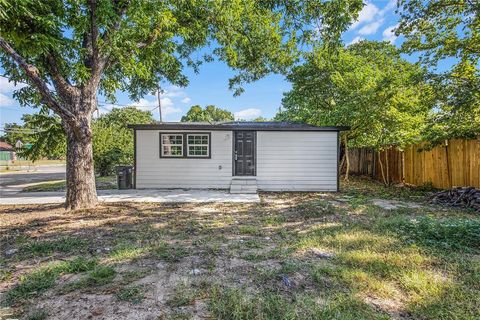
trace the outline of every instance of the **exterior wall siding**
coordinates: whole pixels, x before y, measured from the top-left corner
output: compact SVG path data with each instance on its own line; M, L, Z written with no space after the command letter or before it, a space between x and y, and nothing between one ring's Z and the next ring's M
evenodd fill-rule
M137 169L136 184L137 189L146 188L219 188L226 189L230 187L232 175L232 131L211 131L211 159L187 158L160 158L159 136L160 132L180 132L180 131L160 130L136 130L136 136L137 149L136 152L136 165ZM196 131L181 131L182 132L193 132L198 133L210 131Z
M259 190L270 191L337 191L337 132L309 132L257 131L257 182Z
M229 189L232 178L232 161L233 131L204 131L136 130L136 166L137 170L136 183L137 188L214 188ZM258 189L266 191L336 191L338 182L337 175L337 132L291 131L257 131L256 168ZM160 158L159 136L160 132L211 132L211 159L167 158Z

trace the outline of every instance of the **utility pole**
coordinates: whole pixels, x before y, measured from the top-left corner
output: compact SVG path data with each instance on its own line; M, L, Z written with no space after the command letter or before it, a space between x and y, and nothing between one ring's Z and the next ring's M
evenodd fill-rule
M162 122L162 117L161 100L161 90L159 84L157 87L158 109L159 109L159 121Z

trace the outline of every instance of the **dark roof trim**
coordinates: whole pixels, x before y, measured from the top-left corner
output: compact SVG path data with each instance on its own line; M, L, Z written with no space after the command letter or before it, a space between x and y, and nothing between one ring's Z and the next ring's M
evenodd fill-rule
M127 127L138 130L200 130L223 131L248 130L257 131L345 131L350 129L350 127L344 126L315 126L301 123L279 122L232 122L208 124L209 123L187 123L172 122L168 123L146 124L132 124Z

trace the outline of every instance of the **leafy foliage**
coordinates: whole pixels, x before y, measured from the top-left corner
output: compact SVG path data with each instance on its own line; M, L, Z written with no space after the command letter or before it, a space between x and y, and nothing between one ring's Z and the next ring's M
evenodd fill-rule
M314 24L321 23L320 35L328 42L335 42L363 6L361 0L346 0L323 3L315 1L212 1L200 0L178 1L107 1L95 2L94 6L84 1L76 2L56 0L43 1L29 0L23 1L0 2L0 31L4 39L14 45L17 52L39 68L45 79L52 79L52 65L48 62L54 59L62 76L79 85L86 84L91 77L93 60L91 49L97 50L107 61L99 87L101 93L113 101L116 89L128 91L134 99L156 90L159 81L164 80L174 84L183 86L189 83L182 71L186 64L196 71L203 62L217 58L227 63L236 73L230 81L230 86L237 94L242 92L241 84L257 80L271 72L282 72L298 58L297 46L298 42L306 42L318 37ZM19 70L8 55L0 53L0 61L11 80L28 81L24 73ZM34 105L41 100L33 86L28 86L18 92L17 98L26 104ZM206 45L214 49L204 55L191 55ZM94 44L89 43L92 30L99 32ZM95 18L92 27L92 14Z
M5 141L14 146L17 141L21 141L25 146L20 149L16 149L19 155L34 161L42 158L55 159L61 159L65 157L66 149L66 141L64 131L59 117L51 114L45 107L39 113L33 114L25 114L21 117L25 124L19 125L15 123L5 124L5 133L4 137ZM28 149L26 146L27 144L31 146Z
M138 110L134 107L128 107L124 108L115 108L109 113L101 116L93 122L92 126L93 134L93 142L95 169L100 176L106 176L112 174L116 165L133 163L133 134L132 130L128 128L128 124L135 124L150 123L154 122L151 112ZM64 158L66 150L66 140L65 133L58 116L51 116L48 112L31 115L25 114L22 119L26 122L23 126L18 126L19 130L26 133L19 134L20 131L12 131L5 136L7 141L14 141L13 144L19 139L32 145L30 149L23 148L18 154L32 160L37 160L41 158ZM6 127L17 127L14 123Z
M270 121L269 119L261 116L258 117L253 119L250 121L259 122L266 122Z
M106 176L113 173L115 166L123 164L132 164L134 152L133 147L133 134L132 129L127 128L128 124L132 124L153 123L153 118L151 112L138 110L134 107L127 107L118 109L114 108L110 113L103 115L93 123L93 148L95 167L96 172L101 176Z
M48 112L42 112L31 115L26 114L23 116L26 126L40 130L33 134L31 148L26 148L19 152L20 155L32 160L37 160L41 158L56 159L60 159L65 157L66 147L66 141L63 127L60 118L57 116L53 116Z
M307 56L306 62L301 66L295 68L288 78L293 84L292 90L284 95L283 104L284 109L276 115L275 120L290 120L301 121L316 125L348 125L352 129L344 133L352 146L382 149L389 145L403 146L416 140L425 124L425 119L430 108L430 100L431 89L423 80L424 70L402 59L399 52L394 46L384 42L362 41L346 48L339 48L336 52L324 47L318 47L312 54Z
M193 105L184 117L183 115L180 122L207 122L230 121L234 121L234 116L230 111L223 109L217 107L213 105L209 105L202 109L202 107L198 105Z
M20 140L21 141L25 143L25 142L29 142L29 135L28 135L21 131L23 130L23 126L19 124L15 123L5 123L4 128L4 133L1 138L1 139L7 143L13 146L15 146L16 142Z
M439 0L431 1L409 0L400 0L399 5L400 23L396 32L405 36L405 41L401 48L408 53L420 53L420 62L431 69L429 80L435 88L437 107L436 114L432 116L425 134L428 140L434 145L439 143L448 138L474 138L480 131L480 25L479 18L480 8L477 1L461 1ZM452 63L452 67L447 70L444 66L447 60Z

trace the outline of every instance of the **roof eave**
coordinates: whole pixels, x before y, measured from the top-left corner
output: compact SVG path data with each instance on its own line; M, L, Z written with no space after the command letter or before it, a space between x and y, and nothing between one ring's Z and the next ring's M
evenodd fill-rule
M214 124L210 125L200 125L178 124L131 124L127 127L136 130L201 130L224 131L247 130L258 131L347 131L351 128L347 126L321 126L291 127L263 127L261 128L253 126L245 126L237 127L234 125L218 125Z

